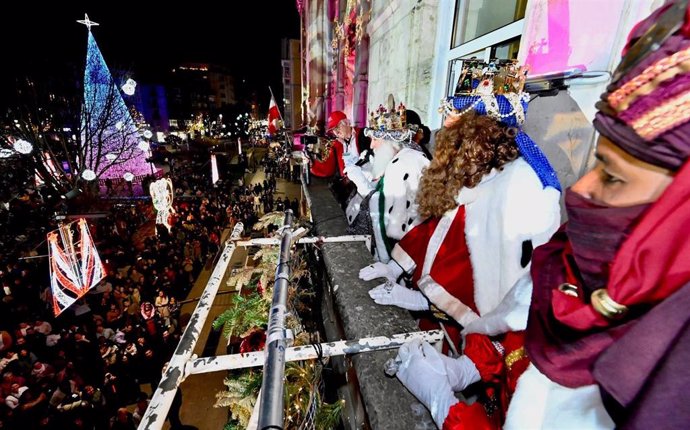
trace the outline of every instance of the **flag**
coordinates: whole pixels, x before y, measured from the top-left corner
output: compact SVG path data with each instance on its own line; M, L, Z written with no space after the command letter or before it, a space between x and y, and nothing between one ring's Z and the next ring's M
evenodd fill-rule
M272 95L269 107L268 118L268 134L274 134L278 131L279 127L280 113L277 105L275 100Z

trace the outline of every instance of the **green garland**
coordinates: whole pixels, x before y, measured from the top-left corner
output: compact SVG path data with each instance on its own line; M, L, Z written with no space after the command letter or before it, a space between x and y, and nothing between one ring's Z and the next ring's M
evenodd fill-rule
M288 363L285 370L285 424L288 429L302 428L324 430L337 428L340 422L344 401L340 400L333 403L325 403L321 397L322 379L322 365L314 360ZM215 329L222 327L226 336L241 335L257 327L266 327L272 293L272 283L278 256L277 249L265 248L255 254L255 261L259 260L243 289L243 294L233 295L229 308L216 318L212 324ZM241 372L235 372L223 382L228 389L217 394L216 407L229 407L232 417L231 421L225 426L225 430L245 429L247 426L261 386L262 371L255 369ZM310 273L302 252L296 250L291 262L291 281L288 290L288 305L289 311L285 325L293 331L295 345L302 345L311 343L311 334L305 329L298 315L307 315L313 313L309 303L316 297L313 287L297 288L301 284L310 285ZM260 292L257 287L260 278L264 290ZM239 273L235 276L245 275Z
M258 327L266 326L268 322L268 315L270 307L270 301L266 298L256 293L246 296L238 294L232 296L229 309L226 310L215 319L212 326L216 330L223 326L223 333L227 338L244 333L253 328Z

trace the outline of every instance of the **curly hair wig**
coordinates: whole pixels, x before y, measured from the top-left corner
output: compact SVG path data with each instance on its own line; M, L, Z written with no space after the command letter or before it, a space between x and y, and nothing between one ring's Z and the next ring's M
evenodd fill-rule
M436 147L433 159L422 175L417 198L421 217L440 217L447 211L457 206L456 198L461 188L465 187L472 188L478 184L485 175L495 168L500 170L506 164L520 156L514 139L518 129L501 125L493 118L470 112L461 117L452 125L439 131L436 137Z

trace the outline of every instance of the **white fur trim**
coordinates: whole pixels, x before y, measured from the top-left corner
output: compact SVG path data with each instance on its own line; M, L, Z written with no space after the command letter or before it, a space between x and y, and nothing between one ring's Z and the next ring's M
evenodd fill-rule
M359 194L355 194L349 202L345 212L347 221L350 226L359 213L361 204L363 200L362 196Z
M469 307L463 303L454 296L446 291L445 288L433 280L431 276L427 274L422 276L418 282L418 287L434 305L456 320L460 325L466 326L480 317Z
M402 270L408 274L410 274L416 269L416 264L412 258L405 251L399 244L396 244L391 252L391 256L393 260L395 260L402 269Z
M420 179L423 169L428 166L429 162L421 152L407 148L400 150L386 168L384 175L383 195L385 196L384 220L387 236L392 239L399 240L415 226L421 222L418 216L416 197Z
M560 223L559 191L551 188L544 188L534 171L521 157L505 166L502 172L488 174L474 189L462 189L456 200L465 204L466 216L465 234L473 270L475 303L481 316L495 309L519 279L529 273L530 264L523 268L521 262L523 241L532 240L533 249L546 242L557 229Z
M497 307L464 327L463 334L478 333L493 336L511 331L520 331L526 329L532 291L532 280L529 273L525 273L510 291L505 296Z
M537 369L534 365L530 365L518 380L516 390L510 404L504 426L504 430L541 429L613 429L615 425L604 408L598 386L590 385L573 389L562 386L550 380Z
M441 218L431 237L430 237L426 252L422 270L422 276L430 274L434 262L452 224L459 209L459 207L457 207L452 210L446 212Z

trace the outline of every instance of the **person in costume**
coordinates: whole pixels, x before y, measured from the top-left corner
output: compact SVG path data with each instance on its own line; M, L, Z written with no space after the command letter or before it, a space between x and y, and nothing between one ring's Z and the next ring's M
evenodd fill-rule
M381 104L376 112L372 112L369 126L364 133L372 139L372 153L363 155L359 162L344 169L348 178L356 185L359 202L353 197L346 210L346 215L349 225L348 234L371 234L374 239L374 256L379 261L386 262L390 261L390 253L396 242L419 223L416 197L422 170L428 166L429 161L419 146L412 140L417 130L406 123L406 110L402 102L397 108L391 95L386 108Z
M483 350L494 340L509 352L523 350L522 333L512 333L525 328L514 316L525 313L531 288L529 272L533 248L547 242L560 224L560 187L555 173L535 143L519 128L524 121L528 96L520 91L497 95L492 92L480 94L474 92L451 99L446 113L455 117L438 135L435 157L422 177L418 195L419 211L426 220L406 235L392 250L392 262L364 267L359 274L365 280L386 276L389 280L370 291L370 296L379 304L394 305L415 311L428 311L433 304L434 318L421 318L419 327L425 330L438 328L440 319L449 338L451 350L458 351L461 343L460 329L477 334L468 338L463 356L458 360L459 372L471 371L473 383L483 379L487 384L486 400L496 404L497 412L491 418L499 425L513 387L506 380L513 378L505 368L477 369L473 362L484 362ZM415 290L393 282L404 273L411 276Z
M594 125L601 135L596 150L597 165L566 192L568 220L549 242L534 251L532 270L533 288L524 344L531 363L520 377L503 426L507 429L534 428L561 428L684 429L690 421L687 363L690 359L690 245L690 162L690 88L686 64L690 54L690 25L687 0L668 2L632 30L620 64L598 106ZM416 341L400 349L398 378L430 409L443 429L482 428L462 415L464 406L453 397L454 364L427 345Z
M328 117L326 133L335 137L326 147L327 151L324 158L312 160L311 175L322 178L334 178L333 187L339 201L343 204L355 188L350 184L344 172L345 168L356 163L362 154L370 148L371 143L369 138L364 134L364 129L353 127L343 111L334 111Z

